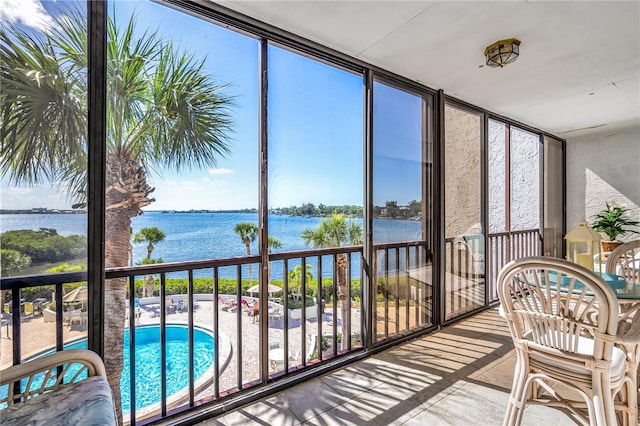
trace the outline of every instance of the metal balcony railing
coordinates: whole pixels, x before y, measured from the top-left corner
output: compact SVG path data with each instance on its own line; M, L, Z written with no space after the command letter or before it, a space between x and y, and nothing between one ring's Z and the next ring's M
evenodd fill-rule
M362 246L269 253L268 273L261 272L261 256L250 256L115 268L105 270L106 280L122 280L126 293L125 312L106 312L105 316L122 321L128 345L124 356L128 361L123 399L125 423L142 424L209 403L222 402L231 397L243 398L262 385L312 369L347 354L365 351L365 322L362 279L365 275ZM374 244L371 265L372 333L374 346L433 327L439 315L434 312L431 255L424 241ZM87 272L3 278L1 284L11 295L11 317L6 327L12 351L2 353L2 365L17 364L44 352L64 350L72 330L83 323L74 322L63 310L63 291L87 281ZM464 248L454 239L446 241L445 308L448 319L486 305L485 291L490 302L495 300L495 277L500 267L513 258L540 253L538 230L490 235L487 258L481 260L473 255L485 254L477 242L465 242ZM55 311L45 311L55 323L55 332L43 339L41 329L34 340L33 328L40 320L22 309L22 293L34 288L46 288L54 293ZM172 387L174 362L172 350L174 327L187 328L184 337L182 384L177 392ZM269 300L257 300L257 294L244 292L250 266L256 285L262 276L282 287L282 293L269 293ZM143 359L137 342L149 338L148 327L156 327L157 359ZM213 357L199 354L199 339L203 334L213 340ZM158 375L146 383L140 369L148 364L157 365ZM156 292L144 298L141 289L151 276ZM141 404L150 389L155 389L155 400ZM254 321L252 305L256 299L259 305L259 318ZM477 285L469 287L469 280L476 279ZM201 366L204 359L210 359L210 365ZM485 286L484 268L490 281ZM39 338L45 343L33 346Z
M496 286L497 275L503 266L512 260L527 256L541 255L541 236L539 229L532 229L511 232L493 233L488 235L488 246L485 251L483 236L477 235L445 239L445 270L444 279L445 303L445 316L447 320L463 315L483 307L498 300Z

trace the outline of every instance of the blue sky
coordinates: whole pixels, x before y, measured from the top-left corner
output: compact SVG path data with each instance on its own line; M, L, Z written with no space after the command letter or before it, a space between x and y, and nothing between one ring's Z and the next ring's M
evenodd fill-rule
M269 51L269 207L281 207L306 203L333 205L350 204L363 205L363 78L271 45ZM114 12L122 25L131 14L137 13L139 31L149 28L157 30L176 45L206 59L206 69L218 83L228 85L226 93L234 98L233 118L235 125L230 141L232 153L204 170L192 170L179 173L165 171L162 176L150 175L156 201L146 208L150 210L224 209L257 208L259 181L258 97L259 45L257 40L148 1L118 1L109 3L109 14ZM401 205L413 199L420 199L420 98L377 84L376 94L382 102L377 110L376 144L375 204L383 204L387 200L397 200ZM46 186L35 188L17 188L9 186L5 179L2 183L2 208L29 208L34 207L69 208L71 203L60 190ZM35 28L51 22L49 17L65 2L39 2L35 0L21 0L0 12L2 19Z

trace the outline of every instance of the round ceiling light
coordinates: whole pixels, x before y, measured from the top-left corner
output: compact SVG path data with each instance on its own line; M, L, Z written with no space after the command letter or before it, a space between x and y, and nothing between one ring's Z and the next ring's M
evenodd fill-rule
M486 65L493 67L503 67L507 64L514 62L519 57L519 46L521 42L514 38L501 40L490 45L485 49L484 53L486 60Z

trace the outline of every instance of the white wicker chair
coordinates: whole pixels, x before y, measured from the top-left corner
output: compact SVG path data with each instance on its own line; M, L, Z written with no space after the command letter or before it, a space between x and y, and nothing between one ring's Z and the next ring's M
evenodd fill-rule
M634 380L630 372L625 353L614 344L627 337L618 336L618 301L612 289L601 279L583 267L561 259L546 257L528 257L511 262L502 269L497 279L498 293L502 305L501 311L508 323L513 340L517 357L511 394L504 421L505 425L520 424L525 406L529 404L539 404L566 408L573 414L576 420L586 425L637 424L637 397Z
M633 285L640 286L640 240L635 240L621 245L612 251L608 257L606 265L606 272L609 273L624 276L627 281L627 285ZM630 299L621 304L621 319L623 320L619 325L619 332L629 330L629 334L635 327L636 332L640 334L640 301ZM629 369L637 372L640 361L640 345L636 344L621 345L628 355ZM638 373L635 377L637 387Z
M611 252L607 259L606 268L606 272L619 275L624 276L627 281L635 281L636 284L640 284L640 240L635 240L623 244L619 246Z

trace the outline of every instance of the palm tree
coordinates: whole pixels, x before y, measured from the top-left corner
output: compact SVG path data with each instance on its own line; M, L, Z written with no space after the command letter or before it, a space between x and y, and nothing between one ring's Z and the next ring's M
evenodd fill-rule
M274 237L272 236L268 236L267 244L268 248L268 253L270 254L271 253L273 249L278 249L282 247L282 242ZM268 281L270 284L271 280L271 263L269 260L268 267Z
M250 222L243 222L235 225L234 232L239 235L246 248L246 253L249 257L251 248L250 244L255 241L258 235L259 230L257 226ZM252 266L253 265L249 264L249 286L253 285L252 284Z
M302 281L302 265L298 265L288 273L289 282L291 287L299 292ZM312 269L312 265L306 263L306 282L309 283L313 280L313 275L311 271Z
M272 250L273 249L278 249L282 247L282 242L274 237L272 236L268 236L268 240L267 243L269 251L270 254Z
M339 247L345 245L359 245L363 243L363 227L354 220L347 221L343 215L334 214L330 219L323 219L319 224L316 230L305 229L302 233L302 239L306 245L315 248L320 248ZM346 319L349 314L348 303L346 303L348 296L346 286L346 270L348 266L347 260L345 255L341 253L336 256L336 274L337 296L341 303L342 335L343 337L341 341L342 350L347 350L346 346L348 339L346 337L348 332ZM319 277L319 292L321 288L322 277Z
M147 227L142 229L134 235L133 240L134 243L148 242L147 251L147 259L151 259L151 255L154 248L154 244L156 244L163 241L166 237L163 231L156 227Z
M143 213L142 208L155 201L150 195L154 189L148 184L147 173L170 168L177 170L193 167L213 167L218 158L229 152L228 135L233 124L228 111L233 101L220 92L226 87L216 84L204 69L205 59L200 60L162 39L157 32L136 30L135 16L123 27L109 16L107 24L107 53L106 216L105 267L127 267L132 218ZM55 17L55 24L45 33L33 36L11 25L0 26L0 175L15 184L34 185L47 181L61 183L75 200L74 208L86 206L87 136L87 17L84 11L73 10ZM126 280L119 279L106 282L104 328L105 364L118 411L121 415L119 386L122 366Z
M145 265L158 263L162 263L162 259L152 259L151 256L155 244L163 241L166 237L163 231L156 227L147 227L142 229L134 235L133 240L134 243L148 242L147 251L147 256L143 261L138 263L140 265L145 264ZM143 293L143 297L149 296L153 296L154 290L154 282L153 275L150 275L144 278L145 285Z

